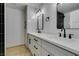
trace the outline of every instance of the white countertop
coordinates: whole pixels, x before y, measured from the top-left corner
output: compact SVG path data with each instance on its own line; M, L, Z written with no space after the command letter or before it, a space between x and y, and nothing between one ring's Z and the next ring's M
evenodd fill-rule
M49 34L45 33L27 33L33 35L47 41L51 43L61 47L65 49L70 51L79 55L79 39L71 39L58 37L58 35Z

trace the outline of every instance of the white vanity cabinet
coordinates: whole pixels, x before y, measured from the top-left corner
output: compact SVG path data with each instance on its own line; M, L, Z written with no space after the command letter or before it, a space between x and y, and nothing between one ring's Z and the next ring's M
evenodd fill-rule
M43 40L42 41L42 47L44 48L51 53L53 54L51 55L58 56L74 56L76 54L69 52L71 51L68 51L55 45Z
M55 56L75 56L75 54L69 51L59 47L55 45L52 45L52 51Z
M40 56L41 54L41 40L38 38L34 36L30 35L28 35L28 47L30 50L33 56Z
M30 35L28 35L27 40L27 44L29 45L27 45L31 52L33 52L34 51L33 46L33 37Z
M52 56L52 53L49 52L43 48L41 50L41 56Z
M35 36L29 35L28 36L28 47L32 53L33 56L75 56L75 54L71 52L60 47L50 43L46 41Z

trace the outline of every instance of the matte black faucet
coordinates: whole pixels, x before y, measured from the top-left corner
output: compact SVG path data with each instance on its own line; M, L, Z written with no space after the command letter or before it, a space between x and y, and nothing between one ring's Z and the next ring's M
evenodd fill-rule
M66 38L66 32L65 28L62 28L61 31L61 33L64 29L64 32L63 37Z
M66 38L66 30L64 28L64 38Z

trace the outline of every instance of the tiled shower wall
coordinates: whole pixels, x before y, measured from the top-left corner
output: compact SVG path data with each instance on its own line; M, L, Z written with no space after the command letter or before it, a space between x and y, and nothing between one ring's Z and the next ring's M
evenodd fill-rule
M0 56L3 56L4 54L4 3L0 3Z

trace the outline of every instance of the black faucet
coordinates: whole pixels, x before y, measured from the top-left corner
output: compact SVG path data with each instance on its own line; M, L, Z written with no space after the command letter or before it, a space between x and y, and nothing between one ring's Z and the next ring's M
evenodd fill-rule
M66 30L64 28L64 38L66 38Z
M61 31L61 33L64 29L64 32L63 37L66 38L66 32L65 28L62 28Z

